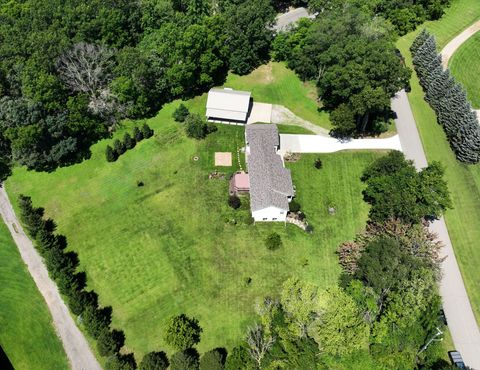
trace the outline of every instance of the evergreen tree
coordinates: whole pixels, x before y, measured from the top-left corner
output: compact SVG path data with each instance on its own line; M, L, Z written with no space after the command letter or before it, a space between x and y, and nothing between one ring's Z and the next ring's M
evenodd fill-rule
M114 149L118 157L125 153L126 149L124 143L117 139L114 142Z
M98 338L97 343L97 347L99 352L101 356L110 356L115 354L119 352L120 348L124 345L125 340L125 336L123 332L115 329L111 330L106 330L102 331Z
M107 145L105 153L106 157L106 160L109 162L113 162L117 160L117 154L110 145Z
M144 138L142 131L136 126L135 126L133 130L133 136L135 140L137 143L143 140Z
M146 124L147 123L143 124L142 129L141 128L144 138L147 139L153 136L154 132L149 126L150 125Z
M135 140L131 137L129 133L125 133L124 137L123 138L123 143L127 151L128 150L134 148L136 144Z

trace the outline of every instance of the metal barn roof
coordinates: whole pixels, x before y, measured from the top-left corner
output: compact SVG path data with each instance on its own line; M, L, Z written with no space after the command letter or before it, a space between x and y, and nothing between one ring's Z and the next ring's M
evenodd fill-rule
M217 120L223 120L246 121L248 112L249 110L251 93L244 91L238 91L226 88L225 89L213 88L209 91L206 108L207 108L206 116L210 119Z

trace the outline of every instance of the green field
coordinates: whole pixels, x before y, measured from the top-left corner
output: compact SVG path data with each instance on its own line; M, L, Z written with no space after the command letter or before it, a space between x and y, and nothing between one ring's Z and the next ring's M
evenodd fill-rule
M335 251L339 243L352 237L363 228L369 208L362 200L363 185L359 179L361 172L379 153L342 153L322 156L323 170L314 169L313 163L316 156L304 155L299 162L290 165L299 200L316 232L310 235L291 225L276 224L246 225L250 210L245 199L241 210L233 211L226 204L228 180L208 180L208 174L214 170L212 154L216 151L230 151L234 154L243 143L243 127L220 125L218 131L199 142L186 138L178 124L170 118L178 101L167 106L149 123L156 132L155 137L141 143L114 163L106 163L104 156L105 146L113 140L105 140L92 147L92 159L51 173L36 173L17 168L6 185L13 199L20 193L31 194L35 204L44 206L48 216L57 220L59 232L68 236L70 248L78 252L82 267L87 273L89 287L98 291L102 305L113 305L114 317L113 326L125 329L128 349L136 352L138 358L147 351L162 349L172 352L162 341L162 330L169 316L183 312L198 318L204 330L200 350L207 350L217 346L233 347L242 337L246 326L252 323L255 301L278 292L283 281L293 274L324 287L336 283L340 272ZM273 230L281 234L285 245L273 253L264 247L265 236ZM201 111L205 100L204 95L186 103L192 111ZM217 170L231 173L239 168L235 159L233 167ZM119 137L133 125L131 121L114 136ZM326 207L334 205L338 211L330 217ZM143 181L145 185L139 188L136 181Z
M454 54L449 62L449 67L452 74L464 87L467 91L467 95L474 108L479 109L480 107L480 32L478 32L465 42Z
M283 105L300 117L311 122L327 129L332 128L329 118L329 114L323 110L319 111L319 107L317 91L313 82L302 82L293 71L287 68L284 63L272 62L260 67L247 76L229 75L224 85L235 89L251 91L254 100L260 102Z
M467 166L459 163L450 148L442 128L437 124L435 114L429 106L423 99L424 94L414 73L411 82L412 91L408 95L428 160L439 160L446 168L446 176L452 196L454 208L446 213L446 220L449 232L472 305L478 323L480 319L480 271L478 267L480 263L480 250L477 245L480 238L480 164ZM451 6L439 21L426 23L426 28L436 36L440 49L459 33L480 18L480 0L458 0L453 2ZM411 56L408 49L414 38L421 28L415 32L408 34L399 40L398 47L406 58L407 64L411 67Z
M14 368L18 370L23 369L27 370L34 369L42 370L59 369L67 369L68 365L66 356L61 343L55 332L50 314L43 298L38 291L34 282L25 266L5 224L0 221L0 315L0 345L6 353Z

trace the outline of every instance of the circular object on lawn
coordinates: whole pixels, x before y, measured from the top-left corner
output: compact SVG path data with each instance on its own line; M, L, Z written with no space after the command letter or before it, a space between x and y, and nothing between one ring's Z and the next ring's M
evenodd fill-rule
M193 159L194 161L198 161L199 159L199 157L198 156L194 156Z

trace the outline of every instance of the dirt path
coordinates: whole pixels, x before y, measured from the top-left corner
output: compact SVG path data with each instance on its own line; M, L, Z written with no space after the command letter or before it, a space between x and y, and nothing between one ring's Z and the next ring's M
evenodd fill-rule
M273 105L272 109L271 118L271 123L280 124L286 124L298 126L302 127L318 135L329 137L329 131L326 129L301 118L295 114L287 108L282 105Z
M444 311L456 350L460 351L465 363L473 369L480 369L480 334L463 281L446 225L443 217L430 225L430 230L435 233L444 245L441 252L446 258L441 267L442 271L442 278L440 284L440 291ZM398 116L395 120L403 151L407 159L413 160L418 170L427 166L427 160L406 92L401 90L392 101L392 108Z
M472 36L477 32L480 31L480 21L478 21L472 25L465 30L449 42L441 51L443 69L447 69L448 67L449 61L458 48ZM480 122L480 109L475 111Z
M38 288L45 300L52 317L55 329L60 338L70 363L71 368L75 370L101 370L101 367L90 349L89 345L81 331L77 327L58 291L56 284L51 280L40 256L35 249L32 243L23 230L14 212L4 187L0 188L0 213L12 236L20 252L21 256ZM44 355L48 356L48 352Z
M477 32L480 31L480 21L478 21L466 29L449 42L441 51L442 60L442 64L445 70L448 68L449 61L457 49L466 41Z

